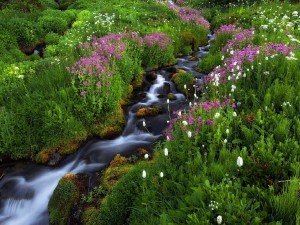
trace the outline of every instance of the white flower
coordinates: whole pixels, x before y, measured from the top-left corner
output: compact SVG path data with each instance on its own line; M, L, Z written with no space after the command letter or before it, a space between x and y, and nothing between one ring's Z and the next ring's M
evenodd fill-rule
M143 170L142 175L143 178L146 178L146 172L147 171Z
M160 172L160 177L163 178L164 176L163 172Z
M180 109L178 112L178 116L181 116L182 114Z
M183 122L182 120L183 125L186 126L188 125L188 122L184 120Z
M146 127L146 123L144 119L143 122L143 127Z
M166 148L164 148L164 155L167 156L168 156L168 149Z
M185 83L184 85L184 89L188 88L187 87Z
M293 11L292 15L296 17L298 16L298 11Z
M231 49L230 54L233 55L234 53L233 49L232 51Z
M221 59L223 62L224 58L224 55L222 55Z
M261 25L262 29L266 30L267 28L268 30L268 25Z
M227 143L227 139L224 139L224 143L226 144Z
M239 167L243 166L243 161L242 157L238 156L237 161L237 166Z
M284 15L282 19L285 20L285 19L289 19L290 18L286 15Z
M145 154L144 157L146 159L148 159L149 155L147 154Z
M220 113L217 112L215 115L215 118L219 118L220 117Z
M231 92L235 92L233 91L237 88L236 87L235 85L231 85Z
M229 129L226 129L226 134L229 134Z
M217 223L220 224L222 223L222 217L223 216L219 215L217 217Z
M233 112L233 116L236 117L237 115L237 113L235 112Z
M191 139L192 134L191 130L190 132L189 130L187 134L189 139L190 137Z

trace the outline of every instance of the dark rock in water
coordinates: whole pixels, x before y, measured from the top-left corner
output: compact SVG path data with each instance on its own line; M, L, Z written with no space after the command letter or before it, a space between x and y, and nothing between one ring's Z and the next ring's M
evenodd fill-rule
M145 98L147 94L146 92L142 92L140 93L139 94L140 99L141 98Z
M146 126L144 126L143 121L139 121L141 122L138 122L136 126L137 126L138 129L143 131L146 132L152 132L152 128L151 123L147 122L145 122L146 124Z
M161 94L160 94L156 97L160 98L160 99L165 97L165 95Z
M62 158L61 154L59 153L54 153L49 156L49 160L47 164L50 166L54 166L58 164Z
M171 92L171 87L169 83L165 82L164 83L163 89L161 94L164 94L165 95Z
M148 81L146 80L144 80L143 84L142 82L141 90L146 91L148 91L150 88L152 84Z
M172 73L176 73L177 69L174 67L168 67L164 70L166 70L166 72Z
M147 81L151 82L157 79L157 74L153 71L149 72L148 72L145 77Z

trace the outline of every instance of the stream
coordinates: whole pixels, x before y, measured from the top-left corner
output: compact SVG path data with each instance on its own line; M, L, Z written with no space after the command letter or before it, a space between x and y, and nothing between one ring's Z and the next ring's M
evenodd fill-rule
M197 73L196 68L198 63L208 52L207 50L209 46L199 47L199 51L194 52L192 56L186 56L177 58L178 61L176 65L163 68L155 72L157 77L154 81L144 80L142 94L143 92L145 97L135 104L129 107L127 113L127 124L120 136L112 140L98 140L94 139L89 141L81 147L72 155L67 156L58 166L54 167L39 165L29 162L17 162L0 166L5 168L5 173L0 182L0 225L45 225L49 224L48 202L61 177L68 173L79 174L77 173L91 174L106 168L117 153L128 157L134 154L136 149L141 147L148 149L152 149L157 140L163 139L162 132L168 125L169 116L173 111L187 109L189 104L183 94L177 92L175 85L170 80L170 76L178 69L183 69L193 74L200 84L204 74ZM142 107L152 107L157 106L162 108L164 113L158 115L153 117L139 118L136 115L137 110ZM172 101L167 104L167 95L170 91L177 99ZM188 60L193 56L197 57L196 61ZM142 122L146 122L145 128Z

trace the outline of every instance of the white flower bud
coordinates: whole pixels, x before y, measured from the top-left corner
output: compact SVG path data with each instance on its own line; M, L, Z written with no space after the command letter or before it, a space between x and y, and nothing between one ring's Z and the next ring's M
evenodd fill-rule
M237 166L239 167L243 166L243 161L242 157L239 156L237 159Z

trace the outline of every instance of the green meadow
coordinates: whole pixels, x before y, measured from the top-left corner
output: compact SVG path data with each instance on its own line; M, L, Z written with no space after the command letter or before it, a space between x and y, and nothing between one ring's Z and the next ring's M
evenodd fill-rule
M238 1L176 0L174 6L162 1L123 0L63 1L42 0L34 2L29 1L1 3L0 22L1 29L0 44L0 159L25 159L45 163L49 154L56 152L67 154L75 151L79 144L91 136L106 137L112 130L116 133L120 132L125 123L122 107L127 104L133 91L140 87L146 67L155 69L176 63L176 57L189 54L208 43L207 34L213 30L209 53L197 66L199 72L207 74L193 96L185 93L186 85L192 89L195 83L188 74L183 73L175 79L178 89L187 95L191 104L190 110L176 111L165 132L165 140L157 144L151 156L136 158L117 155L106 170L99 173L99 185L87 194L82 192L76 175L69 174L61 179L48 205L51 224L70 224L70 218L74 218L74 209L80 207L80 214L75 218L80 224L91 225L109 224L113 225L174 224L245 224L300 225L300 43L300 6L298 1ZM32 53L36 46L46 45L42 57Z

